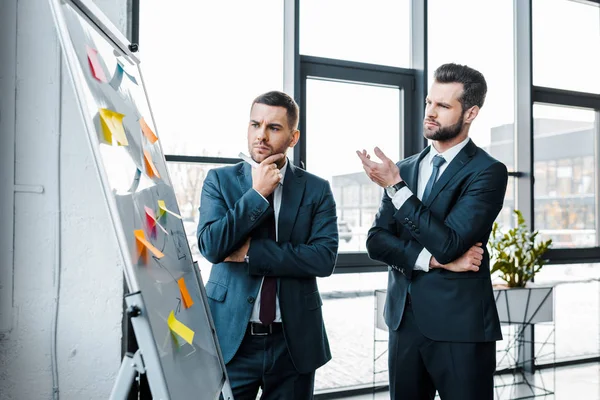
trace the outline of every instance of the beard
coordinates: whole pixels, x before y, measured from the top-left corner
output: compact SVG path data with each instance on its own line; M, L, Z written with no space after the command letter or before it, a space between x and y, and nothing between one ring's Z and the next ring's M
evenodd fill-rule
M461 116L456 124L448 126L440 126L438 130L433 132L424 127L424 135L427 139L435 141L444 142L449 141L457 137L460 133L463 127L464 121Z

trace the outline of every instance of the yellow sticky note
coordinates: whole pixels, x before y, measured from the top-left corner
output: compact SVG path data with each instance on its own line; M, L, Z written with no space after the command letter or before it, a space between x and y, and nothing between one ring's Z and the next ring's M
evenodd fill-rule
M151 154L146 150L143 151L144 157L147 175L151 178L156 177L156 178L160 178L160 176L157 169L152 160Z
M158 216L159 218L163 216L165 213L165 212L170 214L180 219L182 219L183 218L179 215L167 209L164 200L158 200L159 209Z
M114 139L118 145L127 146L128 142L123 125L123 119L125 115L114 111L103 108L99 108L99 112L103 139L106 143L112 145Z
M154 144L158 139L158 138L147 124L144 119L143 116L139 121L141 128L143 133L150 142L150 143Z
M187 343L192 344L194 336L194 331L176 319L174 315L174 311L171 311L168 318L168 325L170 330L178 335L184 339Z
M142 254L145 249L146 249L153 253L158 259L164 257L164 254L154 246L146 239L145 234L143 230L135 230L134 233L136 240L138 259Z
M183 303L185 308L189 308L193 305L193 301L188 291L183 277L178 280L178 283L183 300Z

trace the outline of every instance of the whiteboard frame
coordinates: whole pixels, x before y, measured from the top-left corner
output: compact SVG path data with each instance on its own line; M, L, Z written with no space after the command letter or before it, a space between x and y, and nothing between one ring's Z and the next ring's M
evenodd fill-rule
M132 61L136 64L151 118L155 122L142 74L139 57L131 51L129 41L91 0L49 0L55 24L59 32L58 36L70 75L72 79L75 94L86 131L95 166L102 185L102 190L117 240L120 254L124 265L123 269L130 295L135 298L136 306L143 312L136 319L137 325L143 324L137 330L134 328L142 354L151 391L154 399L170 399L169 391L158 352L154 342L144 302L141 295L140 285L136 277L123 226L114 196L109 189L111 186L105 170L95 126L93 122L85 112L89 108L85 95L78 89L87 85L80 69L72 66L78 65L77 53L67 39L70 35L61 7L69 6L88 22L99 34L103 36ZM224 376L223 394L226 399L232 399L231 390L224 362L210 311L205 296L203 284L196 263L191 264L206 310L209 323ZM165 156L161 145L161 155Z

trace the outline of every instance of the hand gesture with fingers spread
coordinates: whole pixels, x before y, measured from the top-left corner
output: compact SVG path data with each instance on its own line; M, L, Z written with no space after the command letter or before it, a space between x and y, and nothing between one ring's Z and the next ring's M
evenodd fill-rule
M269 156L264 159L257 167L252 169L252 187L261 194L265 198L272 194L282 178L280 170L277 167L276 162L280 160L284 157L284 154L280 153Z
M374 148L375 155L383 162L379 163L372 161L370 155L364 150L355 152L361 160L365 171L370 179L381 187L387 187L393 185L402 181L398 168L394 162L390 159L377 147Z
M461 256L461 257L450 263L446 264L441 264L437 262L434 257L431 258L430 265L431 268L442 268L454 272L466 272L470 271L477 272L483 258L484 251L482 247L482 243L477 243Z

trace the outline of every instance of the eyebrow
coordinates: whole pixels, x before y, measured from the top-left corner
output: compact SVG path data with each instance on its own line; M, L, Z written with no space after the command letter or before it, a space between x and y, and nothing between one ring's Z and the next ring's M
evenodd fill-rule
M444 102L437 102L437 104L443 106L447 107L451 107L452 106L448 103ZM433 103L433 101L429 98L428 97L425 99L426 101L427 102Z

